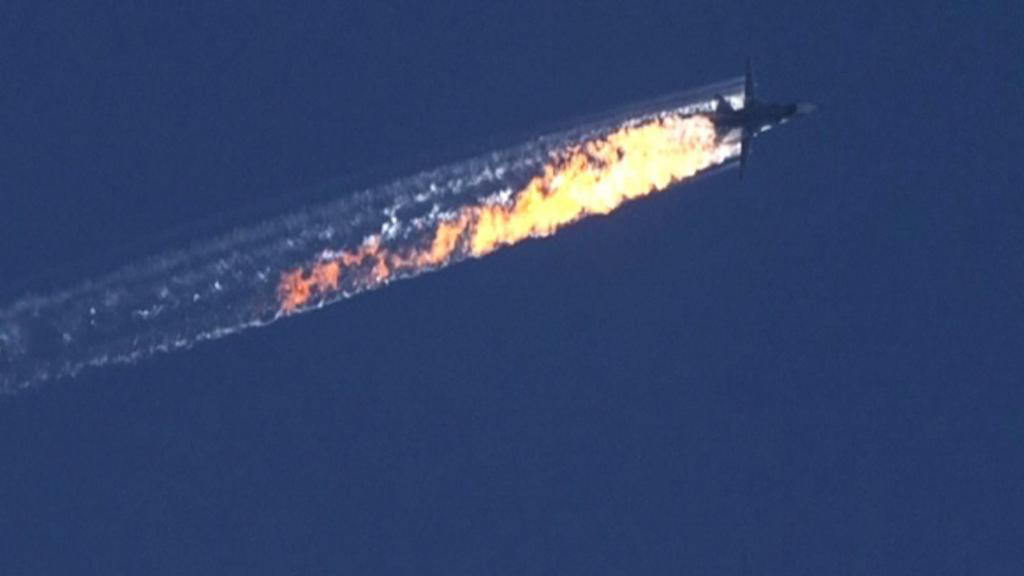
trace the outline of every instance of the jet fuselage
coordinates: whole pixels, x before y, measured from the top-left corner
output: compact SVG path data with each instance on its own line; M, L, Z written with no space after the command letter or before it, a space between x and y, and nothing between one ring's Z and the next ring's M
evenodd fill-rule
M816 110L816 106L808 103L778 103L762 102L755 97L753 76L749 59L748 58L745 77L743 107L736 108L727 99L720 95L716 97L715 109L708 115L715 125L720 139L729 138L738 138L740 145L740 175L743 175L752 139L775 126L783 124L793 117L808 114Z
M810 113L816 108L812 105L805 103L765 103L755 100L748 100L743 108L737 109L728 108L716 110L711 117L716 126L726 132L735 129L742 129L744 138L753 137L775 126L783 124L793 117Z

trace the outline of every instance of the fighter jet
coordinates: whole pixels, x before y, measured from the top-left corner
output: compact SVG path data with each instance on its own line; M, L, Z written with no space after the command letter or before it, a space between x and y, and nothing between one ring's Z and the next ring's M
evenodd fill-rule
M742 107L734 108L727 99L720 95L716 96L716 107L710 117L723 137L735 137L736 131L741 140L740 175L742 179L752 139L775 126L783 124L793 117L808 114L816 110L816 105L808 103L792 103L786 104L763 102L755 97L750 59L748 57L746 64L744 95L744 103Z

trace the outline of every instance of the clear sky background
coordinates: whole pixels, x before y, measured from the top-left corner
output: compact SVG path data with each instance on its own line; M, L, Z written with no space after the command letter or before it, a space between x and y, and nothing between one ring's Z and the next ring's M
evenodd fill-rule
M105 370L0 403L0 574L31 574L1018 574L1024 572L1024 241L1021 161L1024 11L1017 2L463 2L286 3L261 5L7 2L0 22L0 289L162 232L252 205L286 202L292 192L342 176L456 158L503 139L635 101L738 75L751 55L764 98L814 100L820 112L759 139L742 182L734 172L700 180L533 242L259 330L133 367Z

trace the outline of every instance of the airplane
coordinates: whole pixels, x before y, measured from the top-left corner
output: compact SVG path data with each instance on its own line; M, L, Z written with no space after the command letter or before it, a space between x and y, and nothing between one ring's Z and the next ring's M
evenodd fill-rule
M793 117L805 115L817 110L814 104L802 102L785 104L764 102L755 98L754 85L750 59L748 58L746 64L744 95L744 105L740 108L735 108L721 95L716 95L716 107L710 118L718 129L728 135L735 131L740 131L741 144L740 165L740 175L742 179L752 139L775 126L783 124Z

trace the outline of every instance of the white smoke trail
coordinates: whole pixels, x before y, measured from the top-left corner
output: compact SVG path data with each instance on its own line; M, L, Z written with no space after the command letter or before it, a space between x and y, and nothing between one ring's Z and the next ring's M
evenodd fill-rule
M741 100L742 84L732 80L607 114L574 127L535 138L523 145L496 151L365 190L356 194L208 236L185 247L175 246L97 277L80 279L61 290L26 294L0 309L0 392L13 393L53 379L74 376L86 368L135 361L156 353L178 349L272 322L286 314L313 309L401 278L407 278L526 238L548 235L560 226L590 214L608 212L622 202L718 166L736 157L736 145L713 138L698 137L699 122L687 120L711 108L715 94ZM676 136L694 140L683 148L674 144ZM696 142L703 146L698 157L690 153ZM621 162L622 155L644 161ZM569 212L554 217L553 208ZM634 135L648 140L633 143ZM647 173L664 169L665 175Z

